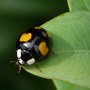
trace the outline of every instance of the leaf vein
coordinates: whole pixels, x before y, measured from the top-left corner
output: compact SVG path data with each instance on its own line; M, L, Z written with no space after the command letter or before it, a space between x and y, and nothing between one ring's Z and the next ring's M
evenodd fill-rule
M89 9L85 1L85 0L82 1L84 2L87 9Z

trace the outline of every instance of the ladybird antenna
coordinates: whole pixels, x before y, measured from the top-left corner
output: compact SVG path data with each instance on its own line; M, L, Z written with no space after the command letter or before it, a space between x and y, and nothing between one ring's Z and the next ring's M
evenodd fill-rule
M19 65L18 62L19 61L10 61L10 63L15 63L15 65Z
M17 62L15 61L10 61L10 63L15 63ZM16 65L17 64L15 64L15 65Z
M11 63L15 63L16 62L16 58L13 58L13 61L11 58L9 62Z
M17 61L10 61L10 63L15 63Z

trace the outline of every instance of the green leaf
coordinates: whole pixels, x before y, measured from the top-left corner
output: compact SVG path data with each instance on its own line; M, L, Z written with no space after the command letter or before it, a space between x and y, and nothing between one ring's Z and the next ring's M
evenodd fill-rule
M73 12L67 13L57 17L46 23L42 25L43 28L50 32L52 37L53 43L52 51L55 52L56 55L54 55L51 53L47 59L41 62L39 62L38 66L41 70L41 73L36 67L35 69L35 65L31 66L26 65L24 68L26 71L35 75L45 78L51 79L55 79L67 81L75 84L78 85L90 88L90 26L90 12L86 12L82 11L83 12Z
M72 11L87 10L90 10L90 0L67 0L68 2L69 10Z
M89 88L86 88L78 86L75 85L64 81L58 80L53 80L53 81L55 84L57 88L57 90L90 90Z

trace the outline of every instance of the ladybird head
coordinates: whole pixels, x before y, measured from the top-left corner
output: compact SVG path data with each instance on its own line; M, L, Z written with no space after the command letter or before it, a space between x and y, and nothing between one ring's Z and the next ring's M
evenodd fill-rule
M30 65L34 64L35 62L35 60L29 52L25 50L18 49L17 52L17 54L18 64L23 65L27 64Z

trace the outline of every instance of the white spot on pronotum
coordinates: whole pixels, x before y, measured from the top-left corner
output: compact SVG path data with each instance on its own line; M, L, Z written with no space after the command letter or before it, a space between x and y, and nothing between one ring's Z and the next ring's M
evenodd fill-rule
M31 64L35 63L35 60L36 59L32 58L28 60L27 63L29 65L33 65Z
M17 52L17 58L21 58L21 49L18 49Z

